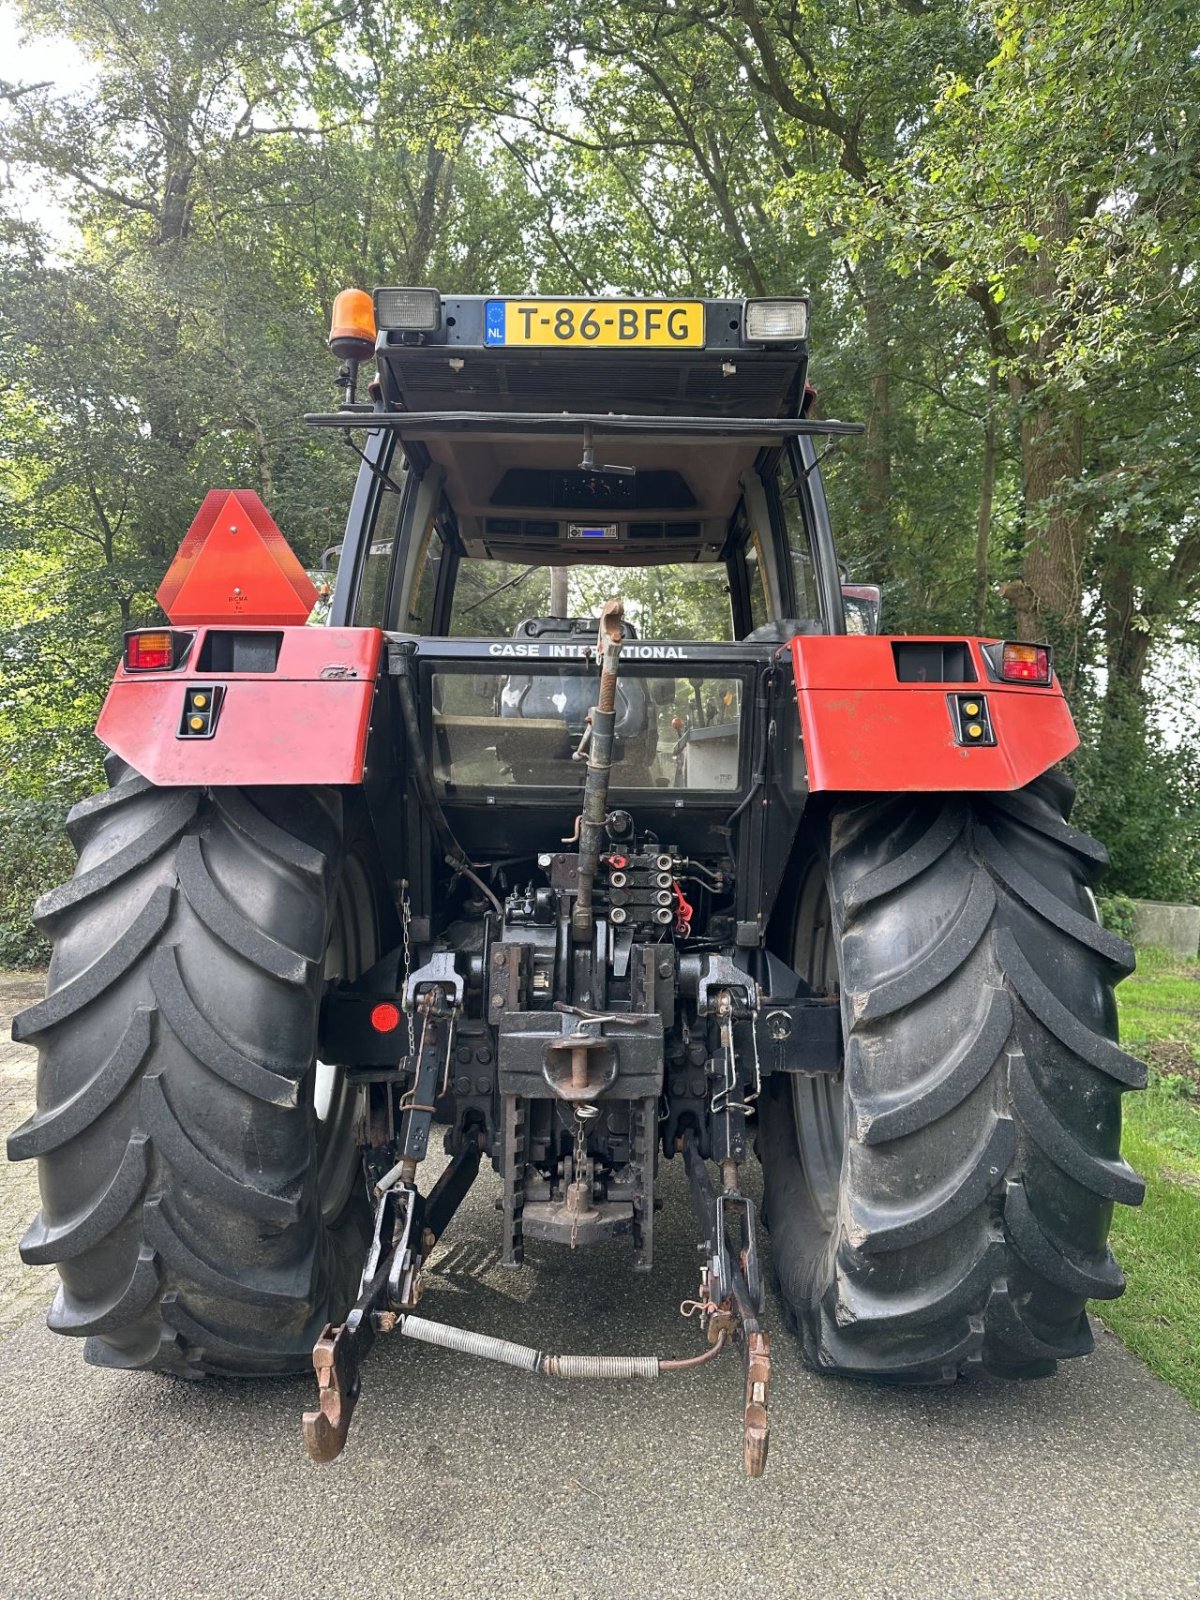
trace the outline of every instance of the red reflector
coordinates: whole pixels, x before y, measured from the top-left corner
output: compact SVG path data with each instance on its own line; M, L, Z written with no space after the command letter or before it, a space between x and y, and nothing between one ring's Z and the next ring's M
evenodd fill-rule
M130 671L144 671L170 669L174 666L175 652L174 635L166 629L131 633L125 636L124 660L126 669Z
M1015 642L1004 642L1002 648L1000 677L1006 681L1048 685L1051 680L1051 652L1049 647Z
M401 1012L395 1004L388 1002L384 1002L375 1006L372 1010L370 1016L371 1025L378 1033L389 1033L397 1028L401 1020Z
M157 592L158 601L169 618L176 625L232 621L260 625L299 625L305 622L317 598L316 589L257 494L246 490L209 492Z

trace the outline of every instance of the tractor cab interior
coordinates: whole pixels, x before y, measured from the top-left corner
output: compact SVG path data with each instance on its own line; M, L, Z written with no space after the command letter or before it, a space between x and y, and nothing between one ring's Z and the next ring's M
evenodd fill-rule
M811 422L800 415L807 359L803 346L750 349L741 341L741 306L709 305L704 346L688 352L592 350L577 360L558 352L487 347L475 322L479 307L446 300L442 330L419 339L388 335L377 346L379 411L358 414L367 440L329 621L382 628L412 670L411 737L418 720L431 783L465 847L485 855L519 850L547 834L546 808L563 815L565 835L577 814L586 721L597 700L597 624L607 601L621 600L625 633L615 700L610 782L645 826L701 852L728 848L726 828L762 775L769 695L783 702L778 646L797 633L844 633L841 581L817 464L825 433L856 432L854 424ZM523 807L500 806L497 798L509 787L522 790Z
M563 812L565 834L578 807L581 738L595 698L597 621L607 600L621 599L626 633L616 697L611 783L645 825L709 850L752 784L760 755L755 708L779 644L794 634L842 631L839 578L822 560L813 439L751 429L706 432L654 430L588 436L581 425L555 434L534 421L473 415L466 421L413 419L382 440L352 613L355 624L378 626L414 651L422 733L432 783L468 850L519 849L545 824L495 803L498 793L518 787L530 804Z
M792 631L839 632L822 601L807 493L811 440L646 435L588 441L482 426L466 430L415 429L394 445L382 470L355 591L354 622L423 637L521 638L518 628L552 619L596 617L603 600L620 593L629 621L641 639L734 642L793 618Z

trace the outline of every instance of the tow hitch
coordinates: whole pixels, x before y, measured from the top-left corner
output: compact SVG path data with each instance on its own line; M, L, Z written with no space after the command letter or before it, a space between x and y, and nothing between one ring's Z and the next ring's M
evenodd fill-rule
M741 1351L745 1376L743 1463L748 1477L762 1476L766 1463L769 1441L770 1337L759 1321L763 1305L763 1283L755 1231L753 1202L732 1185L717 1193L695 1143L689 1137L684 1144L683 1155L694 1206L707 1230L699 1296L695 1302L684 1304L688 1314L696 1310L711 1340L729 1335Z
M420 1267L478 1174L481 1148L468 1146L449 1165L426 1200L413 1185L396 1183L380 1193L374 1233L358 1300L342 1325L326 1327L314 1349L313 1360L319 1387L318 1409L304 1414L303 1429L308 1453L318 1463L335 1460L346 1444L350 1422L361 1391L361 1365L378 1335L395 1331L408 1338L551 1377L570 1379L650 1379L707 1364L733 1343L741 1349L745 1374L743 1414L743 1465L748 1476L760 1477L767 1461L770 1340L759 1321L762 1289L751 1201L735 1190L715 1191L704 1162L690 1139L683 1150L694 1203L706 1230L699 1296L680 1307L685 1316L699 1315L709 1347L694 1357L667 1359L656 1356L554 1354L417 1316L412 1309L420 1293Z

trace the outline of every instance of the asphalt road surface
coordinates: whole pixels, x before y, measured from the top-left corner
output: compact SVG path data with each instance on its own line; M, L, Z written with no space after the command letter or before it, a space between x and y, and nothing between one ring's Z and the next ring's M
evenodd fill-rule
M771 1455L765 1478L747 1482L740 1467L740 1366L731 1355L700 1371L641 1384L572 1384L537 1378L391 1337L371 1354L347 1452L332 1466L311 1465L301 1448L300 1415L315 1391L307 1379L196 1384L85 1368L77 1343L49 1335L37 1310L0 1343L1 1596L75 1600L98 1596L294 1600L358 1597L640 1600L652 1596L850 1600L1076 1600L1178 1600L1200 1593L1200 1417L1097 1327L1097 1354L1026 1386L980 1381L945 1390L886 1390L820 1378L804 1370L774 1302L766 1314L774 1335ZM695 1288L694 1230L678 1162L662 1172L657 1270L635 1278L620 1246L576 1255L535 1246L522 1273L499 1267L495 1179L481 1177L429 1274L423 1314L553 1350L694 1354L700 1336L676 1309ZM27 1061L8 1058L6 1082L28 1096ZM28 1186L26 1170L0 1167L0 1185Z

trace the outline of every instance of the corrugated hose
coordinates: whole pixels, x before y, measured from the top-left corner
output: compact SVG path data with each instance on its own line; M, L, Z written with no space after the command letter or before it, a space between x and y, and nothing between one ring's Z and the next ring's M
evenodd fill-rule
M553 1355L506 1340L408 1314L398 1318L396 1331L416 1341L513 1366L526 1371L566 1379L656 1379L661 1372L684 1369L702 1364L718 1354L725 1345L725 1334L721 1334L714 1345L698 1356L681 1360L663 1360L657 1356Z

